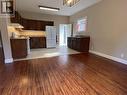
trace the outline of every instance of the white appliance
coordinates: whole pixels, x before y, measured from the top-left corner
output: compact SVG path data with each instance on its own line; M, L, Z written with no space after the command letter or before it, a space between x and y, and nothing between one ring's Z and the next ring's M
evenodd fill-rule
M54 26L46 26L46 42L47 48L55 48L56 46L56 27Z

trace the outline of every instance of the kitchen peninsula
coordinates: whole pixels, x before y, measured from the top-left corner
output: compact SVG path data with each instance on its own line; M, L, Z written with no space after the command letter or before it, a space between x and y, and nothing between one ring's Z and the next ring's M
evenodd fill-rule
M21 29L22 26L17 24L13 24L13 25L8 26L8 30L10 38L11 45L12 51L12 55L14 59L24 58L28 56L27 55L30 53L30 49L42 48L46 48L46 33L44 31L28 30L23 30ZM19 26L20 28L18 28Z

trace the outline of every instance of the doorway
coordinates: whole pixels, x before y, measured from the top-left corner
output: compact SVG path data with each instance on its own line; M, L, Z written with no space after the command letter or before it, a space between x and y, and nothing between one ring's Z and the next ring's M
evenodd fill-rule
M59 46L67 46L67 37L71 36L71 32L72 26L71 24L60 24L59 31Z

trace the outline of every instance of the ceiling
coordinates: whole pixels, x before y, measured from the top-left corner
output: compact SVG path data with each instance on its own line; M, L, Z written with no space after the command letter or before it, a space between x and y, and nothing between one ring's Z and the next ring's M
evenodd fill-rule
M39 13L48 14L60 15L69 16L74 14L81 10L86 8L102 0L81 0L75 5L71 7L63 6L63 0L16 0L16 9L19 11L24 11L35 12ZM56 12L41 10L39 9L38 5L46 6L51 7L60 8L60 11Z

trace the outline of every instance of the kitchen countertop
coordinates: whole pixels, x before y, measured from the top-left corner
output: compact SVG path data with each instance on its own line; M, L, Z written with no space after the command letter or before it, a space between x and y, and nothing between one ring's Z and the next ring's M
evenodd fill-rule
M27 37L21 37L9 38L12 39L29 39L33 37L46 37L44 36L31 36Z
M13 39L29 39L29 37L17 37L15 38L10 38Z
M17 29L19 30L15 29L15 27L8 26L9 35L10 37L14 36L14 38L10 38L13 39L27 39L29 37L46 37L46 32L44 31L30 30L21 30ZM16 36L17 37L15 37L15 36Z

